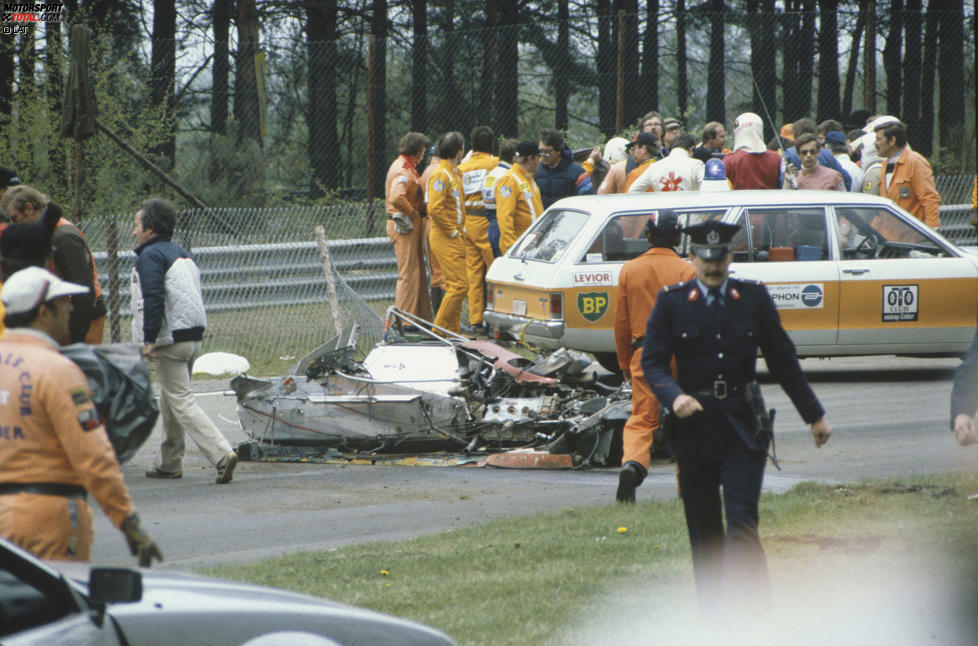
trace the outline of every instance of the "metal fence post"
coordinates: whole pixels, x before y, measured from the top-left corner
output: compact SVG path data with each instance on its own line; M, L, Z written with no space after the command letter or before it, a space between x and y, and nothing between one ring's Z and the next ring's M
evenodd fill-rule
M108 289L110 297L108 303L110 331L110 342L117 343L121 341L120 316L119 307L120 302L119 293L119 280L118 273L119 269L118 256L118 233L116 219L109 217L108 222L107 241Z

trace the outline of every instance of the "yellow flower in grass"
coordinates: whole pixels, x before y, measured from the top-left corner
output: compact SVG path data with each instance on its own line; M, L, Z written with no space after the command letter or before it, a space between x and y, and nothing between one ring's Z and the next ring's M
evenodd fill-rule
M384 569L383 568L380 572L381 575L384 576L390 576L390 572L388 570Z
M627 527L623 526L619 526L621 527L618 527L617 531L619 534L623 534L627 532Z

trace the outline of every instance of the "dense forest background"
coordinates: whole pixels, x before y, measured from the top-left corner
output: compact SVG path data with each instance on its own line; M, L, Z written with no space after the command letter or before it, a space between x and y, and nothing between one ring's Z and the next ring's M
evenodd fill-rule
M186 203L100 132L85 140L79 162L72 140L59 136L59 120L68 64L70 26L83 23L95 31L89 63L101 122L143 152L208 206L268 206L383 197L383 177L404 131L418 130L430 136L487 123L500 135L532 139L543 126L565 130L573 148L589 147L621 132L630 137L642 115L651 110L680 118L694 134L707 121L722 121L730 131L737 113L750 110L773 120L767 131L803 116L844 121L854 109L897 115L908 124L912 147L929 157L937 173L975 173L975 4L957 0L727 0L574 1L484 0L345 1L337 0L66 0L63 21L18 28L6 21L0 40L0 165L17 169L23 179L68 204L76 200L72 171L81 170L81 216L125 211L150 194L164 194Z

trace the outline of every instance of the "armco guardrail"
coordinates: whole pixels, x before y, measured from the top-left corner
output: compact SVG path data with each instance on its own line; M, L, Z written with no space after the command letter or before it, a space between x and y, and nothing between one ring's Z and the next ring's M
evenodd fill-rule
M955 205L940 205L940 212L941 224L938 230L943 235L960 246L973 246L978 245L978 237L975 226L970 223L974 213L969 204L959 204Z
M318 247L314 241L256 245L239 245L193 248L193 256L200 268L205 301L208 311L216 312L315 302L326 302L328 298ZM390 239L379 237L331 241L327 243L333 265L350 287L366 300L393 300L397 274L396 260ZM130 311L128 284L135 257L132 251L119 253L117 267L120 290L116 303L120 314L127 316ZM106 252L96 252L95 257L100 279L108 297L109 272Z

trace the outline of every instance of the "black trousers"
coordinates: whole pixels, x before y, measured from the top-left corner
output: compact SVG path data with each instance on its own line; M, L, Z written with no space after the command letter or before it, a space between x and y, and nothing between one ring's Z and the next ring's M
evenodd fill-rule
M721 459L701 460L678 460L678 477L692 551L693 568L698 596L703 609L714 608L719 604L740 603L745 601L765 607L769 605L770 595L766 561L758 532L758 505L766 459L764 453L749 450L733 429L727 428L725 452ZM726 515L726 531L722 520Z

